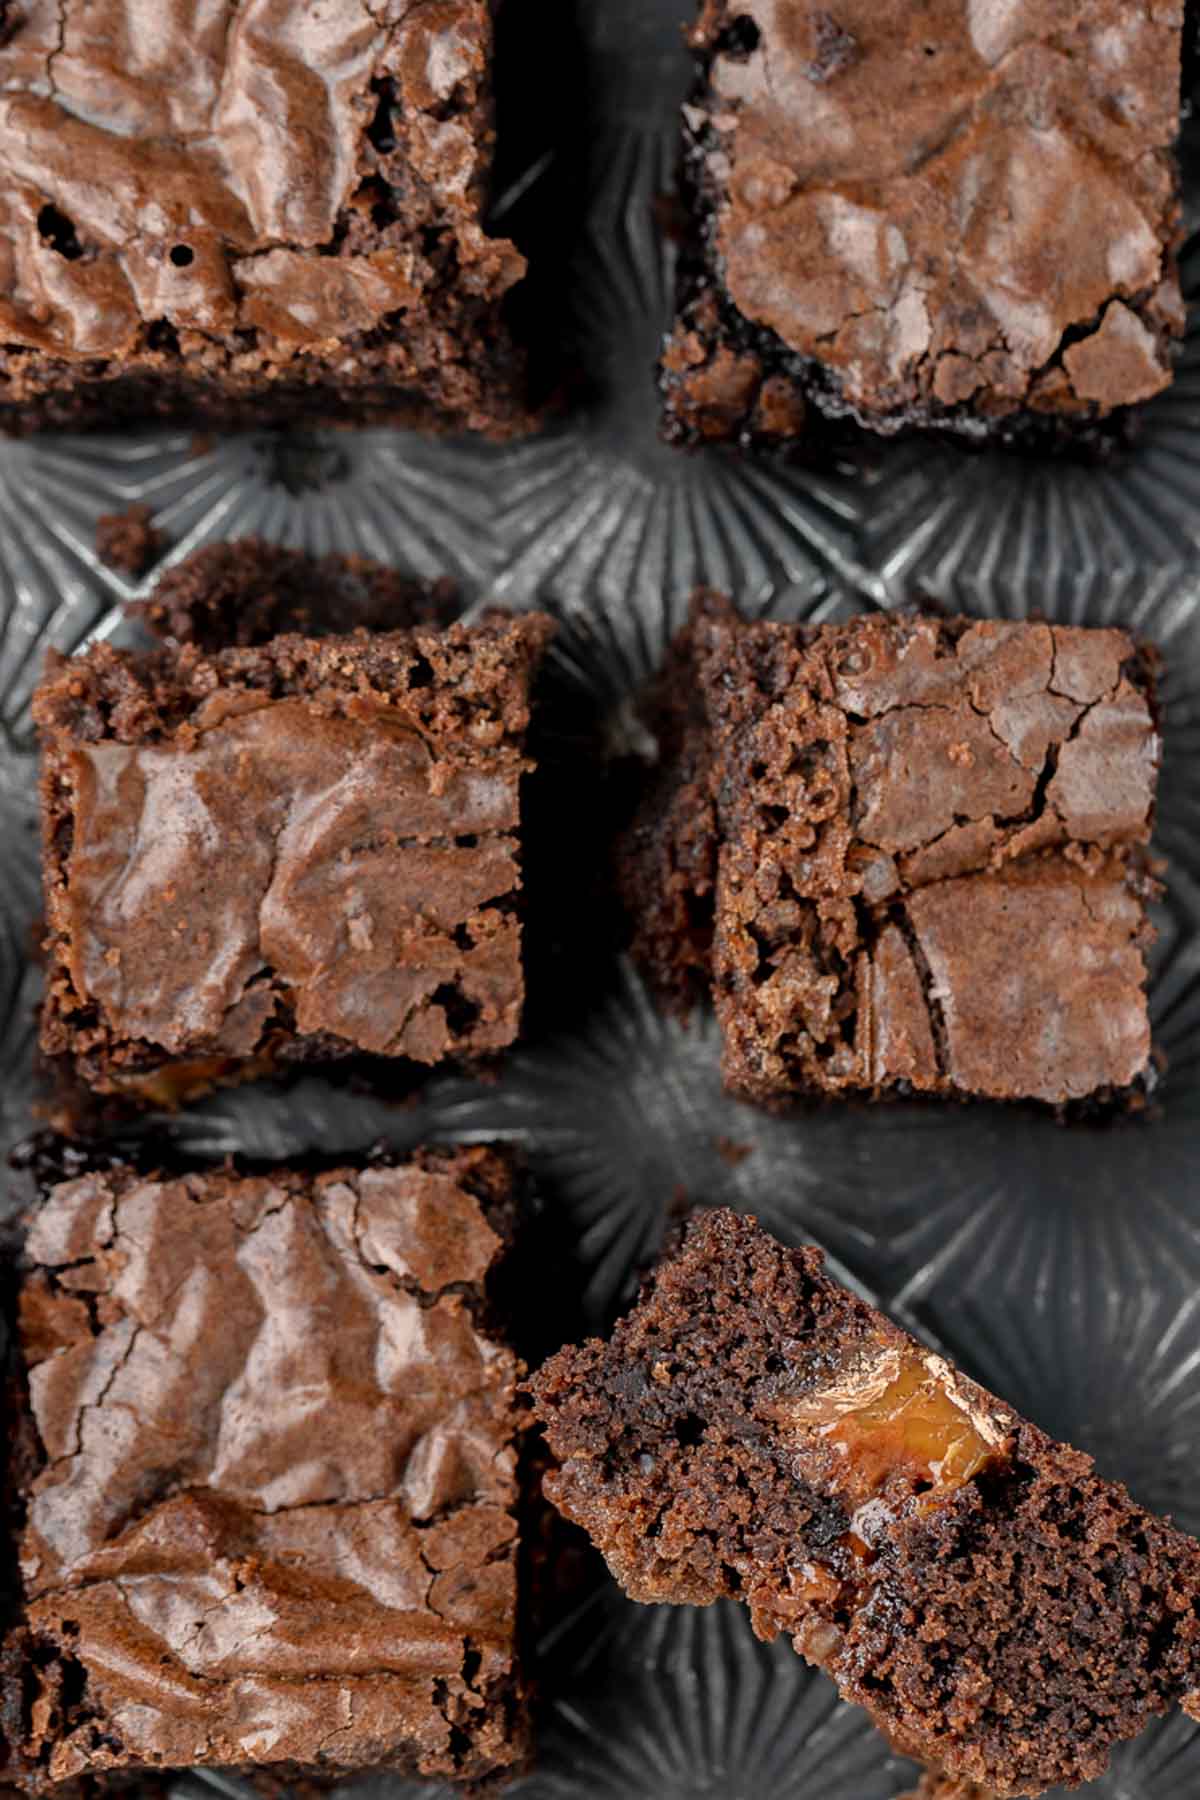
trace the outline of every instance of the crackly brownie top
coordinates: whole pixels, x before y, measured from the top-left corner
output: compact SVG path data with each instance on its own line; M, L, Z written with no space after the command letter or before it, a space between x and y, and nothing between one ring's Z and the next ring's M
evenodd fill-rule
M54 1188L32 1221L19 1321L32 1417L45 1461L27 1491L20 1560L35 1689L24 1751L52 1781L125 1763L371 1763L412 1743L428 1773L468 1772L507 1758L505 1719L486 1704L511 1678L515 1597L515 1357L489 1334L483 1288L502 1243L479 1202L497 1187L490 1152L425 1153L409 1165L318 1175L142 1177L128 1170L85 1176ZM64 1715L53 1721L54 1650L63 1665ZM69 1701L73 1665L84 1687Z
M53 665L34 705L47 750L48 915L70 986L68 1011L99 1007L108 1033L168 1052L251 1057L286 1012L300 1033L327 1034L362 1051L432 1062L451 1051L498 1049L515 1034L521 996L519 928L509 909L518 886L519 791L531 671L545 639L545 620L530 618L467 628L318 641L293 637L207 656L192 646L140 656L104 648Z
M1161 746L1154 710L1152 660L1122 631L1021 622L872 617L815 629L763 622L744 627L729 611L707 606L691 627L714 740L712 779L720 844L713 966L727 1077L739 1090L764 1096L797 1087L885 1089L898 1083L1060 1104L1130 1085L1147 1067L1151 1041L1144 993L1147 883L1132 850L1150 837Z
M590 1534L624 1588L639 1601L704 1604L730 1594L746 1605L761 1637L785 1633L879 1723L896 1748L1005 1797L1100 1775L1114 1742L1138 1733L1152 1716L1194 1698L1200 1667L1200 1546L1097 1475L1088 1457L1051 1439L824 1274L819 1250L785 1248L749 1219L723 1209L692 1217L681 1246L661 1264L610 1337L561 1350L532 1379L534 1402L558 1466L544 1481L551 1499Z
M994 414L1019 409L1101 412L1146 398L1169 383L1168 337L1182 329L1182 300L1170 256L1178 216L1171 146L1177 133L1182 4L1175 0L1021 0L991 5L965 0L707 0L697 35L699 47L715 51L708 104L708 178L717 205L716 242L728 294L742 315L834 371L849 405L873 414L970 403Z
M338 0L335 5L309 0L160 0L150 12L117 0L23 0L6 13L0 51L0 341L72 358L122 357L145 345L145 326L162 321L177 332L242 338L243 354L252 358L256 336L290 353L373 329L389 315L409 311L439 278L424 232L444 233L469 293L499 296L524 267L511 245L486 239L478 218L491 141L481 107L492 43L487 0Z

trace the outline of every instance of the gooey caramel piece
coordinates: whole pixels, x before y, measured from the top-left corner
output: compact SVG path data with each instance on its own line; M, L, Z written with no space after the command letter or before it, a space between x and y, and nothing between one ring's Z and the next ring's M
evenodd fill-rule
M858 1509L877 1497L898 1476L916 1489L940 1497L964 1485L995 1458L1004 1440L1003 1420L971 1409L946 1365L935 1357L891 1347L868 1359L858 1359L820 1391L774 1401L769 1415L798 1435L797 1450L804 1455L806 1477L832 1489L846 1504Z
M831 1441L845 1446L859 1482L878 1492L894 1474L902 1474L938 1490L953 1490L970 1480L991 1460L996 1447L987 1441L972 1418L920 1357L903 1360L898 1374L876 1399L844 1415L826 1431Z

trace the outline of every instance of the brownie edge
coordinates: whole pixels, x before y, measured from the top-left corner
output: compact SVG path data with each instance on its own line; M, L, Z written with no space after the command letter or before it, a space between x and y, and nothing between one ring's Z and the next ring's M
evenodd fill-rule
M1200 1545L1096 1475L1090 1458L1051 1439L829 1278L817 1249L786 1249L747 1218L722 1210L693 1218L679 1252L661 1264L611 1338L560 1351L533 1378L530 1390L558 1469L545 1480L550 1499L587 1531L630 1597L645 1602L707 1604L725 1595L742 1601L764 1640L783 1633L869 1714L902 1753L1006 1797L1087 1781L1103 1773L1113 1746L1193 1695L1200 1680Z
M528 1715L517 1651L518 1452L524 1426L514 1387L522 1368L503 1337L493 1291L514 1230L513 1177L508 1157L480 1146L324 1172L145 1174L121 1165L55 1186L31 1215L19 1296L19 1370L8 1474L20 1547L21 1603L0 1658L1 1776L31 1795L193 1765L227 1770L266 1784L333 1781L368 1768L475 1785L518 1767L528 1751Z

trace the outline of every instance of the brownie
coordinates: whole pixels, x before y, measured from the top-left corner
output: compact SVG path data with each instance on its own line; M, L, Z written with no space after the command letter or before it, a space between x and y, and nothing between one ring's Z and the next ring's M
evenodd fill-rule
M223 1171L167 1177L120 1167L57 1184L31 1218L19 1298L19 1346L28 1395L9 1431L19 1454L21 1611L4 1644L0 1741L8 1745L4 1778L34 1794L76 1777L194 1765L325 1778L376 1765L415 1775L473 1781L509 1768L524 1754L527 1722L516 1654L518 1361L498 1333L487 1288L513 1226L511 1169L495 1151L420 1152L403 1164L309 1174L284 1169L253 1177Z
M1015 4L967 7L962 0L833 0L825 7L798 0L704 0L691 40L700 64L697 90L685 113L682 199L687 221L675 322L660 364L667 437L683 442L725 439L781 445L805 439L824 417L884 433L931 426L975 438L1095 437L1105 421L1168 387L1185 314L1174 256L1182 228L1173 145L1179 128L1183 0L1015 0Z
M168 414L254 427L299 416L379 420L507 437L528 427L521 358L505 321L505 298L525 269L513 243L487 235L484 220L492 154L493 21L490 0L432 0L426 5L313 5L312 0L216 0L202 8L160 0L153 31L121 0L20 0L0 33L0 155L5 195L0 231L0 426L14 432Z
M343 634L358 628L377 630L448 625L458 609L458 592L450 580L422 581L358 555L330 554L319 556L262 540L250 538L206 545L165 571L147 600L130 603L126 613L170 644L194 644L206 651L263 644L284 632L300 632L309 637Z
M209 653L192 643L133 654L100 643L76 659L52 655L33 704L44 752L42 787L48 974L40 1037L43 1053L94 1091L167 1106L222 1081L250 1078L290 1063L363 1054L424 1064L496 1053L516 1038L523 997L520 912L520 792L532 677L550 628L544 616L492 617L478 625L313 639L292 635Z
M558 1467L544 1482L550 1499L586 1531L634 1600L704 1605L726 1595L745 1603L760 1638L784 1634L874 1719L901 1752L1006 1797L1089 1780L1104 1770L1112 1746L1184 1700L1194 1705L1200 1685L1200 1545L1096 1475L1090 1458L1050 1438L825 1275L819 1250L784 1248L750 1220L723 1209L692 1219L679 1252L662 1265L609 1339L559 1351L532 1380L533 1401Z
M674 999L695 979L706 927L712 935L708 972L722 1033L724 1077L731 1091L766 1103L800 1095L913 1093L1044 1102L1057 1107L1135 1097L1152 1075L1144 951L1152 936L1145 903L1156 889L1145 864L1160 756L1152 656L1121 630L878 614L840 625L743 624L730 607L706 598L676 651L678 705L687 707L673 799L670 737L655 811L650 800L624 842L626 896L644 898L634 942L652 979ZM703 815L695 794L697 771L712 801L708 860L696 847ZM696 921L681 938L677 915L685 907Z

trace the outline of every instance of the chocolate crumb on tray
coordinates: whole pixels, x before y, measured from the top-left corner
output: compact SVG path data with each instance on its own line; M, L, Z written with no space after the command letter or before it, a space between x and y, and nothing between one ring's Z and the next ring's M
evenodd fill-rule
M21 1585L15 1614L0 1648L0 1747L3 1781L30 1796L112 1785L192 1765L289 1784L330 1783L367 1769L474 1785L514 1771L528 1754L529 1723L518 1649L520 1370L491 1297L516 1224L509 1162L491 1149L421 1150L404 1163L304 1172L147 1174L120 1165L55 1184L33 1211L18 1280L16 1346L6 1436Z
M659 738L666 753L620 851L635 954L669 1004L686 1003L709 984L722 1033L724 1079L733 1092L770 1105L795 1097L916 1094L1035 1101L1060 1109L1138 1104L1154 1077L1146 993L1147 903L1157 890L1147 860L1160 756L1152 654L1120 629L876 614L839 625L744 624L728 604L704 595L673 656L677 724Z
M1105 444L1129 411L1168 386L1185 316L1175 259L1182 228L1174 144L1180 125L1183 0L1021 0L1006 6L969 7L960 0L834 0L822 7L800 0L703 0L692 38L699 68L697 91L686 109L682 182L689 225L681 264L677 316L660 364L666 436L684 444L715 440L796 446L842 419L880 433L931 427L977 440Z
M531 429L523 355L510 333L506 301L526 270L519 250L485 228L493 152L494 21L491 0L437 0L436 5L315 5L309 0L167 9L149 39L140 13L112 0L21 0L0 36L0 429L74 428L163 416L255 429L293 419L373 421L507 438Z
M164 553L168 542L166 534L155 525L151 508L143 503L136 503L119 513L100 515L96 527L96 555L106 566L135 580L147 574Z
M1200 1545L1095 1473L1090 1457L1052 1439L825 1275L819 1250L785 1248L749 1219L722 1209L698 1216L610 1337L560 1351L531 1380L534 1405L558 1468L544 1479L547 1496L588 1533L626 1593L638 1602L706 1605L726 1595L741 1601L764 1641L784 1634L868 1713L901 1753L1006 1798L1100 1776L1114 1746L1182 1703L1194 1708L1200 1683Z
M296 1063L370 1056L415 1065L490 1057L517 1037L524 994L521 936L521 792L532 681L552 627L542 615L491 616L477 625L313 638L284 634L263 643L208 652L191 642L136 654L101 643L74 659L52 654L33 706L43 748L42 792L48 965L40 1044L51 1064L93 1093L161 1107Z

